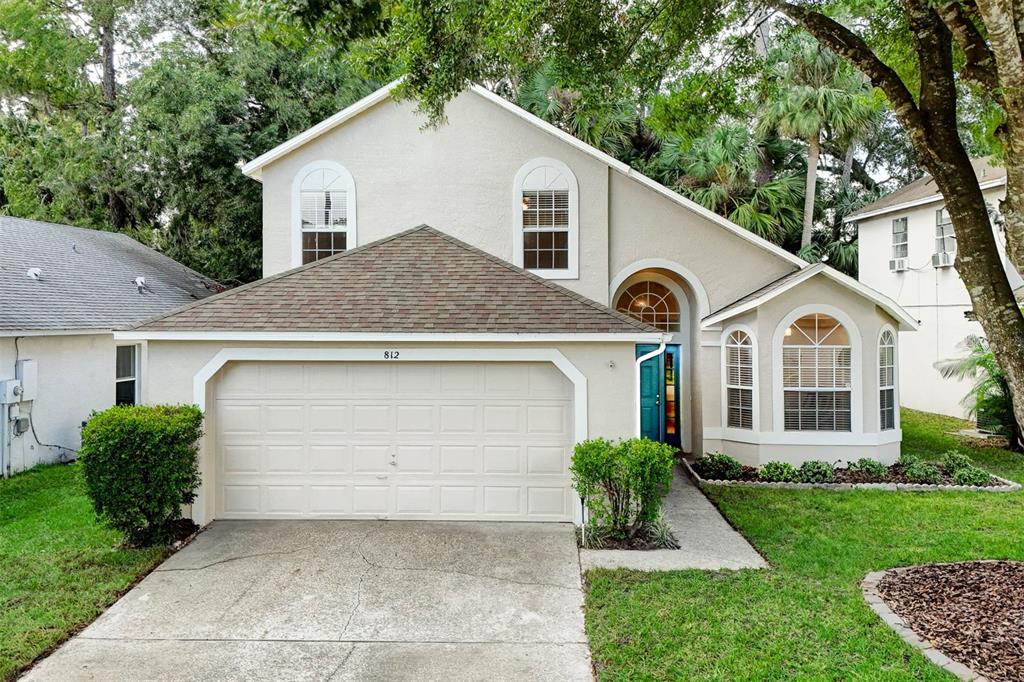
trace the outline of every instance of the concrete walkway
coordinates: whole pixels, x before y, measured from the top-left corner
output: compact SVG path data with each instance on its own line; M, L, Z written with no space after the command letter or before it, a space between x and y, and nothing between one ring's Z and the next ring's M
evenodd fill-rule
M663 505L663 514L680 544L679 550L628 551L622 550L580 550L582 568L626 568L645 571L696 569L710 570L756 568L764 568L768 565L745 538L732 528L716 508L677 466L672 488Z
M591 680L591 666L582 613L583 599L574 527L570 524L307 521L218 521L142 581L86 629L29 672L25 679L34 681L285 680Z

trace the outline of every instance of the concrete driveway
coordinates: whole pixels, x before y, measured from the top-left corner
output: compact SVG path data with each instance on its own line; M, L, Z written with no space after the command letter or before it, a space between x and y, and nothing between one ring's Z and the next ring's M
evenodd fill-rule
M85 630L29 672L28 680L289 680L444 679L467 680L527 679L590 680L589 651L584 633L579 565L573 527L568 524L526 524L338 521L218 521L152 573Z

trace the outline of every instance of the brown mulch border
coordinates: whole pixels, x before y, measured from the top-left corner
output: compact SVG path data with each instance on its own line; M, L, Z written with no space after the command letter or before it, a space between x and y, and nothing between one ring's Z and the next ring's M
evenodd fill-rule
M869 574L861 584L865 598L871 608L908 643L917 648L931 661L963 680L980 680L1007 681L1024 679L1024 562L995 560L932 564L897 568Z

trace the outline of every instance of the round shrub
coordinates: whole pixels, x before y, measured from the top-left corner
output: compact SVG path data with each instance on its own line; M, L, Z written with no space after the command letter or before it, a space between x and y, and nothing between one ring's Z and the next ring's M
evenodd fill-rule
M848 464L850 472L862 474L874 480L883 480L887 476L888 468L882 462L868 458L860 458L856 462Z
M818 460L810 460L802 464L798 470L797 479L799 482L810 483L828 483L833 481L835 476L833 465L827 462Z
M125 533L130 544L138 545L157 544L171 539L171 524L179 518L182 505L193 503L200 478L198 467L198 441L202 434L203 415L197 406L140 406L117 406L91 415L82 432L82 445L79 452L87 491L97 515L108 525Z
M990 483L991 477L989 473L973 465L971 466L961 467L953 472L952 477L955 484L967 486L985 486Z
M707 480L739 480L742 474L742 466L738 460L721 452L706 453L697 459L692 467L701 477Z
M792 465L786 462L776 461L771 461L762 466L758 472L761 480L771 482L792 482L797 480L798 473L796 468Z
M942 465L949 474L953 474L962 469L975 467L970 457L956 450L946 452L941 459Z
M586 504L592 524L609 526L617 538L633 538L639 530L659 519L662 499L670 489L675 463L675 449L668 445L644 438L635 438L615 443L601 438L581 442L575 447L570 470L573 476L575 489Z
M904 465L903 470L904 476L913 483L924 484L935 484L941 481L941 474L937 467L930 463L917 460Z

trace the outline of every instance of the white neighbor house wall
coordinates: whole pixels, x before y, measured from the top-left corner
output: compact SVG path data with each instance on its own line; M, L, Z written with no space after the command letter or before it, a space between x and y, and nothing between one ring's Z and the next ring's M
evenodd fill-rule
M36 360L38 372L38 394L34 401L19 404L22 416L29 416L32 420L40 442L61 447L50 447L37 442L32 430L12 439L10 453L11 474L41 464L73 459L80 444L80 428L91 412L113 406L115 394L115 343L111 332L95 334L24 336L18 338L18 358ZM15 377L15 337L0 337L0 381Z
M970 383L943 379L934 367L935 362L960 355L957 346L968 336L984 334L979 323L966 319L964 313L972 309L967 289L953 267L932 267L932 256L936 247L936 211L944 205L940 200L859 220L859 280L893 299L921 322L917 332L899 335L900 391L902 404L910 408L959 417L966 415L961 401L969 389ZM901 272L890 271L893 220L904 217L908 220L908 270ZM994 208L1005 194L1005 185L984 191L985 201ZM1015 289L1023 285L1020 276L1010 268L1010 284ZM996 241L1002 252L1005 242L1004 235L996 228Z

